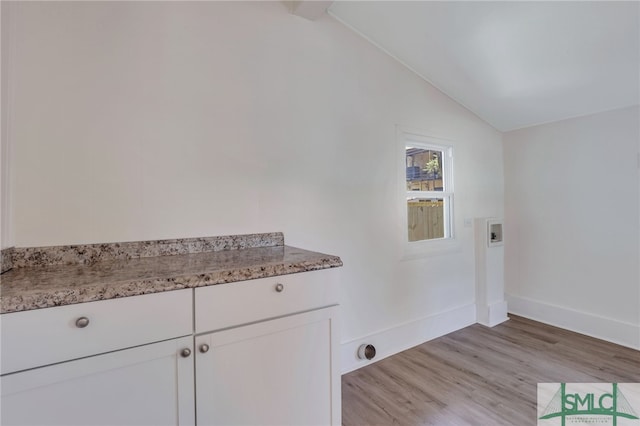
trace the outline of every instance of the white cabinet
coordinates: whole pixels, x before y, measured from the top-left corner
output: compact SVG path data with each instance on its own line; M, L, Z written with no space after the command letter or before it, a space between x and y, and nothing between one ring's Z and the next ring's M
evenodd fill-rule
M193 353L183 358L182 351L187 348L192 353L192 337L185 337L43 367L3 376L1 386L2 398L1 425L182 425L194 423Z
M211 425L341 425L341 381L338 354L338 283L336 270L323 270L241 282L226 286L214 286L195 289L195 303L196 423L200 426Z
M337 271L329 269L240 282L72 305L2 315L1 411L0 418L2 425L274 425L339 425L341 421L340 374L338 355L339 342L337 320L338 286Z
M340 382L337 373L338 360L333 349L338 345L335 322L336 306L203 335L196 337L196 408L198 425L319 425L340 424Z
M0 424L5 425L180 425L194 424L193 367L193 290L187 289L161 293L6 314L1 317L2 374L0 378L1 400ZM189 349L189 357L181 357L183 349Z

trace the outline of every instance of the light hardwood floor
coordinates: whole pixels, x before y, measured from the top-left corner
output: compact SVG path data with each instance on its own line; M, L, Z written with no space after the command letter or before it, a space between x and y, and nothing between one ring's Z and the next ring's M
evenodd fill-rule
M481 426L508 425L536 425L537 383L562 382L614 382L621 383L640 382L640 351L627 348L516 316L510 316L510 320L491 329L477 324L439 338L347 374L342 377L343 421L344 426L367 425L477 425Z

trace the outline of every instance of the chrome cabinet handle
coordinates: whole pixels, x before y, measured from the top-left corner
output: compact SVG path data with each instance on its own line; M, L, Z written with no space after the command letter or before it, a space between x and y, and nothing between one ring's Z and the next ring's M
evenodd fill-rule
M277 283L275 286L275 290L278 292L283 292L284 288L284 285L281 283Z
M188 348L184 348L181 352L181 356L185 358L189 357L191 354L191 350Z
M80 328L84 328L88 326L90 321L88 318L83 316L83 317L78 318L75 323L76 327Z
M208 344L204 344L200 345L199 349L201 353L205 353L209 351L210 348Z

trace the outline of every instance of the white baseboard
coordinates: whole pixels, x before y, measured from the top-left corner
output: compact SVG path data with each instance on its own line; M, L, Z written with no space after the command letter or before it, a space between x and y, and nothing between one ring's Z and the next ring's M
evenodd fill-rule
M436 314L375 333L371 335L341 344L341 368L342 374L347 373L433 339L463 328L476 323L476 309L475 304L468 304L442 313ZM373 344L376 349L376 356L372 361L358 359L357 351L361 344Z
M510 313L583 334L635 349L640 349L640 325L628 323L579 311L526 298L506 294Z
M490 304L486 306L477 306L477 322L482 325L489 327L493 327L499 324L508 320L507 310L507 301L503 301L495 302Z

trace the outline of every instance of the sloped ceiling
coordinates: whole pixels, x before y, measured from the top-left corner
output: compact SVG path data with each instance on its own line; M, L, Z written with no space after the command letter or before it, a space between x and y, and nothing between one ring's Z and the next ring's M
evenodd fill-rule
M579 2L521 2L343 1L335 1L328 10L331 15L368 39L499 130L504 131L640 104L640 2L583 1Z

